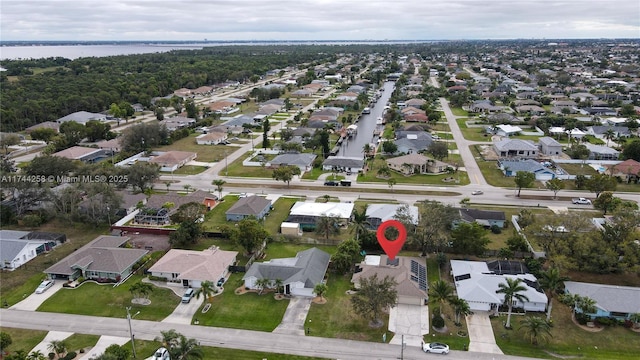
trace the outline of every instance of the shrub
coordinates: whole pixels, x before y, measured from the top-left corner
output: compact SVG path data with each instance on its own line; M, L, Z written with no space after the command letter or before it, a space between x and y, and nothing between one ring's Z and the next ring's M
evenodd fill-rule
M77 355L77 353L72 351L72 352L67 353L64 357L63 359L66 360L73 360Z
M55 359L56 355L55 353L51 352L48 353L48 358L51 360Z
M162 281L166 282L167 280L167 278L165 277L161 277L150 275L149 278L149 280L156 281Z
M495 234L500 234L502 231L501 227L500 227L497 225L492 225L490 228L491 232Z
M77 278L77 282L80 284L84 282L86 280L85 278L81 276L82 277Z
M576 313L575 316L576 320L579 324L584 325L588 322L592 320L591 319L589 316L582 313Z
M442 317L441 315L437 314L432 319L432 324L434 328L443 328L445 325L445 321Z
M24 226L31 227L36 227L40 226L43 222L43 220L39 215L35 214L27 214L29 215L24 215L22 219Z
M618 321L614 318L602 317L597 317L595 320L596 323L603 326L613 326L617 325Z

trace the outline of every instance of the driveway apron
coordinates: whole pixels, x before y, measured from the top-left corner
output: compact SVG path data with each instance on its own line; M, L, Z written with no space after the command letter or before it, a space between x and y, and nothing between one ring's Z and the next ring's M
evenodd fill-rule
M503 354L503 353L496 343L488 312L479 311L475 311L474 314L466 317L467 327L468 325L470 343L469 346L469 351L499 354Z
M305 335L305 330L304 325L311 303L312 298L298 297L292 297L290 300L282 320L280 324L272 331L275 333L293 335Z

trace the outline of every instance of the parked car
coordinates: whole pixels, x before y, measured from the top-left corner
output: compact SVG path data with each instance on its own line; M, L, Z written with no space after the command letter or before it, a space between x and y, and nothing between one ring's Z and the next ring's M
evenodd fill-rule
M150 359L155 360L170 360L170 356L169 352L166 348L162 347L155 351L153 357Z
M338 186L339 184L339 182L333 181L325 181L324 184L326 186Z
M223 277L222 277L218 280L217 285L219 287L223 286L223 283L224 285L226 279Z
M182 297L182 303L189 303L194 294L194 289L192 288L188 288L190 289L187 289Z
M435 343L429 343L423 344L423 351L428 353L447 354L449 353L449 346L443 343L433 342Z
M473 195L482 195L483 193L484 192L480 190L476 190L471 193Z
M35 291L36 294L41 294L54 285L55 281L53 280L44 280L37 288Z
M576 198L572 199L572 203L574 204L587 205L591 205L592 203L590 199L582 198Z

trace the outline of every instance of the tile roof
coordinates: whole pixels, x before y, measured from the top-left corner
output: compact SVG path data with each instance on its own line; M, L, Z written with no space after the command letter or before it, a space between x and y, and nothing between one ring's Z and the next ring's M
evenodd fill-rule
M77 160L94 153L102 151L101 149L91 148L79 146L74 146L72 147L55 153L51 155L53 156L64 157L73 160Z
M215 282L222 273L231 265L235 262L238 252L221 250L218 248L211 248L201 251L171 249L151 267L149 269L150 272L178 273L178 279L195 280L199 280L203 281L207 280Z

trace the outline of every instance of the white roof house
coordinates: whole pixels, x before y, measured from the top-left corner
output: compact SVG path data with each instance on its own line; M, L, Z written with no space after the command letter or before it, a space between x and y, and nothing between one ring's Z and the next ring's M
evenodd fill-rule
M504 303L504 295L495 292L499 289L499 284L506 282L505 278L517 278L523 280L522 284L526 289L522 294L526 296L529 300L524 303L517 302L514 307L524 308L527 311L545 312L548 299L542 290L538 290L537 283L537 279L531 274L526 273L508 274L504 273L500 274L491 270L486 262L474 261L451 260L452 275L453 275L458 296L468 302L472 311L488 311L493 310Z
M404 205L398 204L369 204L366 209L366 217L368 222L371 229L377 229L380 224L388 220L396 219L396 214L398 209ZM408 209L409 214L411 217L414 224L418 223L419 216L419 212L418 207L414 206L409 206Z
M340 203L330 202L326 203L304 202L296 202L290 210L290 216L300 216L319 217L324 215L337 217L341 219L347 219L351 217L355 203Z
M523 130L519 126L515 126L507 124L502 124L497 126L498 131L496 132L500 135L507 136L515 134L522 131Z

